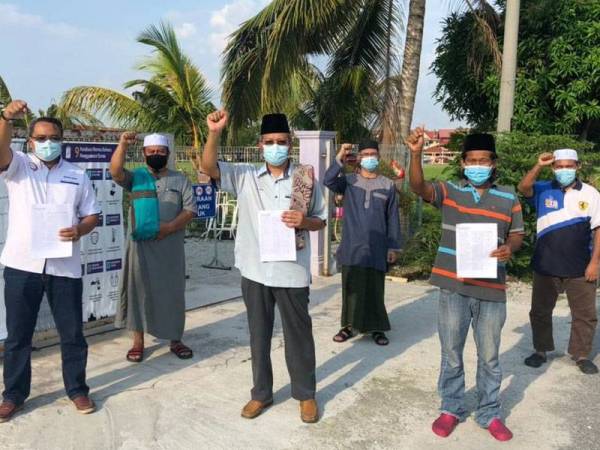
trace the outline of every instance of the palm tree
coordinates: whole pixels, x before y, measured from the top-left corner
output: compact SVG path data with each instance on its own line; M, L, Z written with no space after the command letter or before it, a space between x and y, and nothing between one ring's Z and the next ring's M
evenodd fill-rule
M11 102L12 100L9 90L6 84L2 78L1 76L0 79L0 108L1 108Z
M151 74L149 79L135 79L124 84L124 89L133 89L132 95L128 95L108 88L89 86L76 87L67 91L64 95L60 105L65 111L85 112L110 119L115 125L140 131L145 131L154 129L173 133L179 141L190 141L195 149L199 149L206 133L205 116L215 108L210 101L212 93L205 78L200 71L182 51L172 26L162 22L159 26L151 26L140 34L137 41L153 48L153 53L136 67Z
M367 131L374 126L377 118L385 117L391 104L391 76L396 71L398 50L397 39L400 17L399 0L274 0L255 16L246 22L233 34L225 52L223 75L223 101L231 116L232 136L249 121L255 120L264 112L277 110L286 112L294 118L328 128ZM320 74L311 63L315 56L327 57L327 70Z
M422 45L426 0L410 0L403 60L402 69L399 79L399 92L402 94L399 96L398 115L399 126L397 130L400 136L403 140L407 138L410 132L415 102L418 80L420 69L420 60Z

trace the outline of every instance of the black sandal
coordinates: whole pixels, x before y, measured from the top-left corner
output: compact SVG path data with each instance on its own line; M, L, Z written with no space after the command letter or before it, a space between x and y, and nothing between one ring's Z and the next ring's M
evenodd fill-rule
M192 350L181 342L175 342L177 343L172 343L170 346L170 351L176 355L179 359L189 359L193 357L193 353Z
M581 371L582 373L590 375L593 374L597 374L598 372L598 368L591 360L587 359L581 359L576 361L576 364Z
M333 337L333 341L340 343L342 343L346 341L354 336L353 333L352 328L348 326L341 328L340 331Z
M528 367L538 368L543 364L547 362L547 357L536 352L531 355L524 360L525 365L530 366Z
M377 345L384 346L389 344L389 340L383 332L374 332L372 333L372 337L374 341Z

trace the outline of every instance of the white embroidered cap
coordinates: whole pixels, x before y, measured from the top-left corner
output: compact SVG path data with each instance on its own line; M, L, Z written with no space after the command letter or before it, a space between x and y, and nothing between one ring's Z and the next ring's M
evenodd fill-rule
M169 148L169 142L167 137L163 135L155 133L147 135L144 139L143 146L143 147L154 146L163 146Z
M559 149L554 151L554 156L555 160L571 160L578 161L578 155L576 150L570 149Z

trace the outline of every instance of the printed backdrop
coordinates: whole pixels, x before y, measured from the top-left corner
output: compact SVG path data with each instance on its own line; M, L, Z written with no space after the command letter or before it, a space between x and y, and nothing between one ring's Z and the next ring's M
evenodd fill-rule
M82 238L81 247L83 282L83 320L87 321L97 319L115 314L123 263L125 242L124 235L122 204L123 194L122 189L112 181L109 170L110 157L116 148L117 143L100 143L64 142L63 147L63 158L85 169L93 185L102 213L100 223L93 232ZM5 183L0 181L0 251L4 245L7 226L8 198ZM39 314L37 330L46 330L55 327L46 299L44 300ZM4 286L3 277L0 277L0 339L6 338L4 300L3 302Z

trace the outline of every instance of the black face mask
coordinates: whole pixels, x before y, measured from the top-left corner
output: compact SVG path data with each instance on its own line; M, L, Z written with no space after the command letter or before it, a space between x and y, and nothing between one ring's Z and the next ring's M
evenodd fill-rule
M168 155L153 154L146 156L146 161L147 165L151 168L156 172L157 172L164 168L167 164L168 159Z

